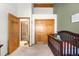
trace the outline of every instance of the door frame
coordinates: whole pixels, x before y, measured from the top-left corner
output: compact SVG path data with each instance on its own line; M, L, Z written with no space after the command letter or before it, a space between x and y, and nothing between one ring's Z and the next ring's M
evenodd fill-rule
M31 45L35 44L35 19L54 19L55 21L55 27L54 25L55 29L54 27L55 33L57 33L57 14L35 14L31 15L33 16L31 21L32 23L31 27L32 27L31 31L32 31L31 35L32 34L31 38L32 37Z
M21 20L20 19L28 19L29 21L29 47L30 45L30 17L19 17L20 22L20 37L19 37L21 41L21 32L22 34L21 30L22 32L21 26ZM26 22L26 20L22 21L22 22Z
M34 28L35 28L34 33L35 31L34 35L35 39L35 45L36 43L36 21L43 21L54 20L54 34L55 32L55 19L35 19L35 23Z

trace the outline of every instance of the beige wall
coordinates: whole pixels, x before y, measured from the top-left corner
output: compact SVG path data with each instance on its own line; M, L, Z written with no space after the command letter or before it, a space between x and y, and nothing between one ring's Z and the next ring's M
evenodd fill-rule
M76 13L79 13L79 3L62 3L64 4L60 3L56 3L58 4L55 4L54 11L55 14L57 14L57 19L58 21L57 22L58 26L57 24L58 29L57 27L58 31L62 30L66 30L74 32L79 33L79 22L72 23L71 20L71 16Z

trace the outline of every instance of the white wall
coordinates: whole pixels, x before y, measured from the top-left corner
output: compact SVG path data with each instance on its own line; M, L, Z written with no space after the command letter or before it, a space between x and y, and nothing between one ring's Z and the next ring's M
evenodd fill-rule
M31 17L32 11L31 3L18 3L18 7L17 16L22 17Z
M7 46L8 42L8 13L12 13L12 14L16 15L17 11L17 9L16 11L17 7L16 4L9 4L5 3L5 4L0 3L0 44L3 44L3 47L1 49L1 55L3 55L7 54L7 48L8 44Z
M55 27L54 25L55 29L54 27L55 33L57 33L57 15L55 14L33 14L32 19L32 42L31 40L32 44L35 44L35 19L54 19L55 21Z

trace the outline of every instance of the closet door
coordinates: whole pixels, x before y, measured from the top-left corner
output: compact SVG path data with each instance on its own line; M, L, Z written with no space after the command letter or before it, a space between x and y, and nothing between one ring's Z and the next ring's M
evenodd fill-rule
M36 44L40 43L41 45L41 43L46 44L48 44L48 36L49 34L53 34L54 32L54 20L52 18L51 20L49 19L43 20L39 19L41 20L36 20L35 23L35 38L36 42L35 40Z
M9 29L8 33L9 37L8 42L8 52L9 54L13 52L14 50L18 48L19 44L19 18L18 18L15 16L11 14L9 14L8 21L8 27L9 25L8 31Z

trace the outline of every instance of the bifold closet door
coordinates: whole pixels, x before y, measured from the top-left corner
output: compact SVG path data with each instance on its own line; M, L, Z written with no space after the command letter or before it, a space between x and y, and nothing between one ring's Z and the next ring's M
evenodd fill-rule
M9 54L13 52L14 50L18 48L19 44L19 18L18 18L15 16L11 14L9 14L8 19L8 37L9 35L8 44L8 52Z
M40 43L44 44L48 44L48 36L49 34L53 34L54 32L54 20L52 19L41 20L41 18L39 21L39 19L35 21L35 42L36 44Z

